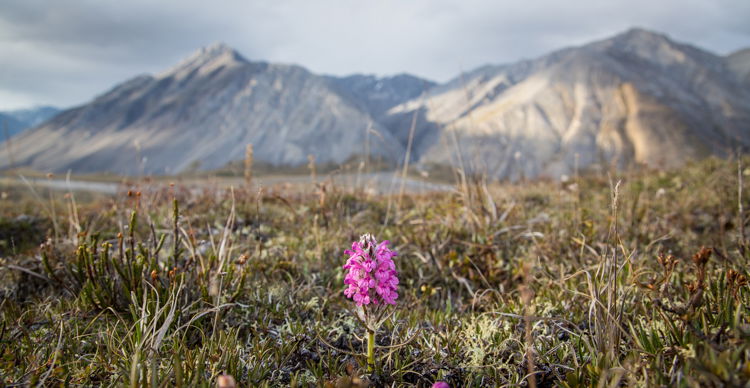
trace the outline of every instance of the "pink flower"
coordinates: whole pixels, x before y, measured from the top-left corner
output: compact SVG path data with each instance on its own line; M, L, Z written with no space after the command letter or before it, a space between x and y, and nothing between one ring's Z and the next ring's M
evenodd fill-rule
M432 386L432 388L450 388L449 384L443 381L436 381Z
M392 258L398 254L394 251L388 248L389 241L378 242L371 235L365 234L356 242L352 243L352 249L343 252L349 256L343 269L348 271L345 277L344 284L348 287L343 291L347 297L353 299L358 305L379 304L395 304L398 296L397 291L399 281Z

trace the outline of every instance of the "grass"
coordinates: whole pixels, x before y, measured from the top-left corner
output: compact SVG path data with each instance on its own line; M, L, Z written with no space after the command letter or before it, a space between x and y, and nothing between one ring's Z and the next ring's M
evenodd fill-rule
M220 374L231 374L241 386L357 386L369 381L372 386L429 386L439 378L458 386L739 386L750 380L750 291L747 284L750 253L744 233L748 200L740 187L737 162L711 159L675 171L631 173L609 179L591 176L564 183L538 181L514 185L487 185L475 179L456 192L402 197L374 196L321 184L308 192L275 192L241 188L188 191L177 185L144 185L141 191L86 199L54 192L22 195L14 191L3 203L0 230L2 301L0 305L0 373L3 385L214 386ZM376 335L376 372L366 374L365 331L353 315L353 303L343 296L343 250L366 231L392 243L401 280L397 310Z

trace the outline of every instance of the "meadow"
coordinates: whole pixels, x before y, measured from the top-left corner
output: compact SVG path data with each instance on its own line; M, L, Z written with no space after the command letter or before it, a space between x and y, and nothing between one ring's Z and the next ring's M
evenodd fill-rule
M672 171L638 171L573 177L566 182L532 181L498 184L467 176L451 191L426 194L380 195L330 184L323 177L308 189L252 186L187 188L179 183L136 181L116 195L36 190L19 185L4 187L0 208L0 375L4 386L216 386L219 375L231 375L241 387L290 387L427 386L441 379L452 387L547 386L743 386L750 381L749 248L746 229L749 201L742 182L750 177L749 161L710 159ZM400 282L397 303L376 335L375 370L367 373L364 328L355 315L356 304L344 296L344 251L365 232L390 242Z

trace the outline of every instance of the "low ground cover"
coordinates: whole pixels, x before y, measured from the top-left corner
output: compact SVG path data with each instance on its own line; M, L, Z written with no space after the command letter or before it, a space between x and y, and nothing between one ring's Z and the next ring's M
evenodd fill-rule
M750 173L735 161L712 159L674 171L619 174L611 178L585 177L562 183L547 181L495 184L469 179L451 192L424 195L380 196L323 184L301 191L249 188L187 190L177 185L139 183L129 192L80 200L80 193L26 193L16 188L3 200L0 231L2 301L0 305L0 369L4 385L46 385L213 386L221 373L233 376L240 386L353 386L367 382L375 386L429 385L440 379L454 386L578 386L617 385L714 386L746 384L750 376L750 292L747 287L749 255L745 227L750 203L740 181ZM393 314L377 332L375 371L366 372L365 332L344 292L345 250L365 232L390 242L400 282Z

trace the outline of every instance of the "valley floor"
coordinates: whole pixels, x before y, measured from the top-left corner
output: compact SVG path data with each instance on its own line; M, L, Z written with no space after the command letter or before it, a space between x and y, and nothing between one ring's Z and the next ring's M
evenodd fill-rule
M386 172L362 173L325 174L319 178L308 175L265 175L252 179L254 187L288 191L311 191L317 183L362 191L368 194L397 194L401 192L412 194L421 194L433 192L445 192L455 190L452 185L408 176L404 177L397 171L384 171ZM0 186L25 186L25 188L42 188L60 191L81 191L100 194L115 194L132 189L138 189L145 186L151 189L155 187L176 184L184 188L200 191L206 189L240 187L245 185L243 178L225 177L165 177L149 178L148 182L138 178L98 177L94 176L76 177L68 179L56 177L44 177L38 174L27 177L22 174L0 177Z
M475 180L455 187L430 187L430 191L350 189L351 182L323 180L302 190L269 183L266 189L219 186L137 182L133 189L94 193L33 189L3 180L0 204L0 375L5 386L44 385L215 386L218 375L229 374L242 386L428 386L440 379L452 386L740 386L750 381L750 304L747 212L750 202L741 181L750 179L750 170L735 161L711 159L676 171L631 173L611 178L583 177L565 183L531 182L514 185L487 185ZM398 302L376 336L376 371L366 372L365 331L353 313L355 304L344 296L344 251L365 232L391 242L400 279ZM378 189L390 184L387 177L376 178Z

